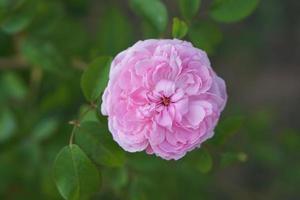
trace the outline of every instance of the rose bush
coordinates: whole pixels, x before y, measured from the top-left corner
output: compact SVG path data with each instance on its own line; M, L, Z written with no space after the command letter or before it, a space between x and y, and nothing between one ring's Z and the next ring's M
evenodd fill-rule
M173 159L177 160L183 157L187 152L199 147L205 141L213 136L213 132L221 113L226 103L227 97L226 89L224 81L218 77L211 67L210 62L205 52L194 47L191 43L175 39L163 39L159 40L153 39L138 42L126 50L118 54L112 62L109 77L109 81L102 98L103 101L101 106L102 114L108 116L109 128L114 140L124 149L130 152L134 152L146 150L147 154L154 154L168 160Z

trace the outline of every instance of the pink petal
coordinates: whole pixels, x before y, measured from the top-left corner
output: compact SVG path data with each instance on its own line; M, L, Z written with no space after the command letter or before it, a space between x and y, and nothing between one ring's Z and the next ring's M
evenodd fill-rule
M151 145L155 145L159 144L164 141L166 133L166 129L159 126L155 124L154 123L151 131L149 135L149 141Z
M170 97L175 91L175 83L173 81L165 80L161 80L156 84L155 91L161 93L167 97Z
M183 98L185 94L183 90L181 89L177 89L175 93L175 95L174 93L171 97L171 101L173 102L176 102Z
M156 116L156 122L160 125L164 127L171 127L172 125L172 119L167 109L166 108L164 109L157 115Z
M202 106L201 103L202 102L193 101L195 102L191 102L189 106L189 111L185 116L189 122L192 126L196 126L200 124L200 122L204 119L205 115L205 111Z

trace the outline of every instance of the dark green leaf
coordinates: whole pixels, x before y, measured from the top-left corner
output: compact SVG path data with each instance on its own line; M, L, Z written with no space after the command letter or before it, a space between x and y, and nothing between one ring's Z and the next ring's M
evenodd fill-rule
M92 121L99 122L97 112L101 111L96 109L91 109L89 105L84 105L82 106L81 106L79 111L79 115L83 117L79 120L82 122L87 121Z
M24 5L25 0L0 0L0 11L3 12L5 11L10 12L18 8L23 5Z
M174 18L173 21L172 31L172 35L174 38L178 38L180 39L182 38L187 34L188 30L187 24L183 21L179 20L178 18Z
M164 4L159 0L130 0L130 3L133 10L138 14L143 17L156 28L159 32L163 32L166 28L168 21L168 13L166 8Z
M106 125L95 122L90 121L86 121L81 123L80 127L76 129L75 134L75 140L77 144L81 147L94 162L100 165L106 165L104 166L114 167L123 165L125 160L125 155L123 150L118 146L116 142L114 142L108 130Z
M35 8L36 8L34 0L28 0L19 7L19 8L10 13L8 17L6 18L5 19L1 25L1 27L5 32L10 33L15 33L20 31L27 27L31 21L32 21L35 14Z
M210 14L213 19L220 22L235 22L241 20L246 17L248 16L254 11L258 4L259 0L214 0L210 10Z
M88 8L90 1L84 0L65 0L65 3L66 1L68 8L67 6L68 10L70 10L73 15L77 16L81 16L85 14L87 14Z
M17 100L23 100L25 97L28 91L28 89L25 83L19 75L19 74L12 72L6 72L8 73L3 73L1 77L0 78L0 92L1 90L0 96L0 100L5 99L12 100L10 99Z
M36 1L38 9L36 15L39 17L35 17L29 27L30 32L36 37L52 35L51 36L61 35L59 29L59 28L66 29L68 25L67 23L64 23L68 18L64 15L64 9L63 5L61 1ZM59 25L63 22L66 26L64 27ZM67 40L68 38L63 37ZM73 37L75 36L71 36L71 38ZM65 31L64 29L63 32Z
M217 45L221 42L222 38L222 33L217 25L211 22L207 21L202 21L195 24L191 27L189 32L189 36L191 40L197 47L202 49L208 52L209 53L213 53L214 50Z
M50 23L54 24L54 25L51 30L50 27L45 27L45 25L41 25L37 27L36 28L36 33L41 35L37 36L44 37L48 37L50 38L52 43L62 52L64 56L70 57L72 58L86 55L88 54L87 49L87 45L90 39L90 38L87 33L86 30L82 24L72 20L72 19L66 17L62 17L64 18L55 23L55 21ZM38 32L46 28L50 29L48 32L42 33L43 32L38 33ZM77 33L75 34L69 34L71 33ZM51 19L54 20L56 19Z
M184 18L185 17L186 19L190 19L194 16L195 16L199 9L201 2L201 0L179 0L179 5L180 11Z
M81 78L81 87L83 92L85 96L88 101L94 101L100 96L101 92L103 92L108 82L110 65L112 60L111 57L100 57L96 59L88 66L88 67L83 74Z
M66 199L71 200L84 200L89 199L89 197L100 189L100 175L97 169L94 165L80 148L76 145L71 145L63 148L59 153L55 161L54 168L54 176L57 187L62 196Z
M97 40L98 42L94 54L98 56L99 55L108 55L113 56L131 45L134 40L133 37L133 31L134 29L130 22L130 21L126 15L124 15L122 11L116 7L108 7L105 11L101 19L97 36Z
M141 27L142 25L141 29L142 29L144 39L152 38L156 38L160 37L160 32L147 21L143 21Z
M46 70L54 72L61 72L60 70L65 67L66 62L65 62L64 58L57 48L53 45L53 43L46 41L40 41L33 38L29 38L22 42L21 47L21 52L22 54L28 62L34 66L40 67Z
M11 56L14 52L14 48L13 44L14 46L13 36L6 33L0 29L0 56L2 57L7 56Z
M49 197L44 200L49 200L53 199L57 200L61 200L63 199L59 193L57 189L54 180L53 182L53 177L49 176L49 174L51 174L52 167L47 164L46 165L42 165L40 181L39 182L40 193L41 193L43 197Z
M2 108L4 109L0 109L0 144L4 142L14 135L14 131L15 131L17 127L16 126L16 122L12 112L8 109L6 108Z

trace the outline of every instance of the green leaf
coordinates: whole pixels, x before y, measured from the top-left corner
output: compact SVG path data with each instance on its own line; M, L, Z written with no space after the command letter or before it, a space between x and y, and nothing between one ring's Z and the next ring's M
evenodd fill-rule
M88 67L83 74L81 78L81 86L83 93L88 101L94 101L100 96L101 92L103 92L107 84L109 77L109 73L110 65L112 60L111 57L99 57L93 61Z
M13 11L13 10L18 8L24 4L25 0L0 0L0 11L2 12L6 11L9 12Z
M190 19L197 14L198 11L200 7L201 1L202 0L179 0L179 5L180 11L183 16L184 17L189 20Z
M197 164L196 166L199 171L200 169L200 172L205 173L209 172L211 169L213 165L213 161L211 156L209 152L207 150L203 149L201 151L200 149L200 154L198 154L197 160Z
M67 7L69 11L71 11L73 15L77 16L81 16L85 14L87 14L87 12L89 7L90 1L82 0L65 0L66 4L67 2Z
M105 11L103 15L100 20L99 28L97 32L97 45L95 50L94 55L109 55L113 56L130 46L134 41L133 37L134 37L133 31L134 29L127 16L123 14L122 10L121 10L116 7L109 6ZM120 37L120 33L123 35Z
M93 161L99 165L102 165L112 167L123 166L125 159L125 155L123 150L118 146L116 142L114 142L106 126L102 124L95 122L90 121L86 121L81 123L80 127L76 129L75 134L75 140L78 145L82 148Z
M6 141L14 135L14 132L16 129L17 128L15 119L12 112L7 108L4 108L0 110L0 144Z
M214 0L211 7L210 12L211 17L215 20L221 22L235 22L243 19L248 16L254 11L258 4L259 0Z
M0 0L0 28L2 23L11 13L13 13L19 5L23 3L22 1L24 0Z
M189 36L194 45L208 52L209 53L213 53L216 46L221 42L222 38L222 33L217 25L209 21L203 21L199 22L196 22L198 23L192 25L189 32Z
M57 187L60 193L65 199L72 200L85 200L89 199L89 197L100 189L100 175L96 167L89 159L81 149L76 145L71 145L63 148L59 153L56 158L54 166L54 176Z
M0 53L1 57L7 56L11 56L14 52L14 45L13 47L14 43L13 36L6 33L0 29Z
M53 180L53 177L49 176L50 173L51 175L52 169L51 164L50 167L48 163L43 165L42 164L41 170L40 168L41 172L40 179L38 185L39 183L40 192L43 197L49 197L46 199L52 200L50 199L61 200L63 199L57 190L56 186ZM44 154L43 155L44 157Z
M34 128L32 134L32 136L33 140L38 141L42 141L47 139L57 130L59 123L57 119L53 118L47 118L45 119L44 119L38 123L37 124Z
M183 21L179 20L178 18L174 18L173 21L172 31L172 35L174 38L178 38L180 39L184 37L187 33L188 32L188 28L187 24Z
M52 40L52 37L58 35L62 36L59 29L61 28L64 33L66 28L67 29L71 32L73 32L68 29L68 24L64 22L69 19L69 18L64 15L65 11L64 5L59 1L36 1L38 9L36 15L39 17L35 17L31 24L30 23L29 29L32 35L36 36L34 37L39 37L43 36L43 38L51 36ZM64 36L60 38L63 40L64 39L68 40L71 39ZM67 26L63 26L59 24L63 24ZM77 40L73 42L77 43ZM69 34L69 36L74 37Z
M6 72L8 73L3 73L1 77L0 78L0 92L1 90L0 97L0 102L2 99L15 100L23 100L26 96L28 92L28 89L24 81L19 75L19 74L12 72Z
M81 122L88 121L92 121L99 122L98 116L97 113L98 112L100 111L96 109L90 109L90 106L88 105L84 105L80 107L79 112L79 116L83 116L82 117L80 121Z
M143 17L153 26L160 32L162 32L166 29L168 21L168 13L166 8L164 4L159 0L130 0L130 4L133 10L139 15Z
M34 0L28 0L19 7L19 8L10 13L10 15L6 18L5 19L1 25L1 27L5 32L10 33L15 33L20 31L27 27L33 19L35 14L36 8Z
M28 62L34 66L37 66L49 71L56 72L61 72L62 68L64 68L66 64L64 58L61 53L56 47L54 44L48 41L41 41L34 38L29 38L27 39L21 43L21 52L24 57Z
M60 49L60 50L63 54L63 56L74 58L74 57L79 58L80 58L80 56L88 55L87 48L88 43L90 39L87 34L86 30L82 24L75 21L71 18L65 17L57 22L55 23L55 17L53 17L54 22L50 22L50 23L54 23L52 30L51 29L47 32L44 33L44 34L40 32L40 37L49 37L56 47ZM41 31L41 29L45 29L45 25L44 24L37 27L36 26L36 31ZM71 33L77 33L75 34L69 34ZM43 23L45 23L44 20Z
M143 39L156 38L160 37L160 32L147 21L143 21L141 25L141 27L143 34Z

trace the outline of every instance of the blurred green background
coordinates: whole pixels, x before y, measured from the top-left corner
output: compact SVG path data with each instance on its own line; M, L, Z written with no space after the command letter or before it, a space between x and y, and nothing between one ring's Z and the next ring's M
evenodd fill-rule
M68 144L72 127L68 122L77 118L79 114L87 105L80 87L80 78L84 69L98 56L112 56L131 45L138 40L149 38L172 38L172 34L187 40L209 52L212 64L217 73L226 80L230 99L217 128L215 138L203 145L201 149L193 151L179 161L165 161L153 156L148 156L144 153L126 154L124 164L116 167L97 166L102 173L102 187L91 199L124 199L137 200L170 199L174 200L191 199L295 200L300 198L299 186L300 182L300 131L299 120L300 84L299 80L300 22L299 17L300 3L296 0L262 0L257 4L253 0L238 1L243 3L230 9L229 15L223 10L216 10L218 1L202 0L200 5L195 1L155 0L151 1L143 0L0 0L0 199L7 200L51 200L62 199L55 185L52 169L55 158L62 147ZM177 17L183 24L176 33L172 27L173 17ZM255 3L248 10L243 7L246 1ZM97 112L88 114L89 119L94 119ZM253 11L252 15L243 19Z

